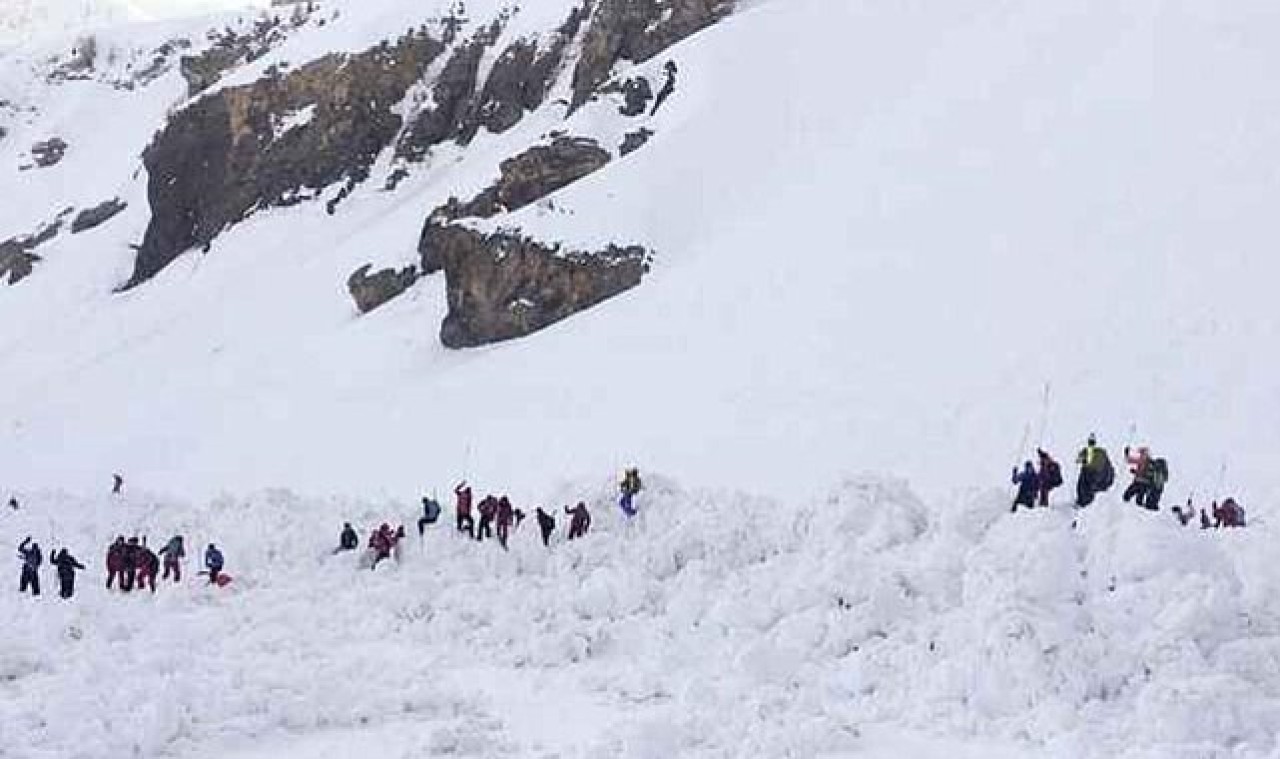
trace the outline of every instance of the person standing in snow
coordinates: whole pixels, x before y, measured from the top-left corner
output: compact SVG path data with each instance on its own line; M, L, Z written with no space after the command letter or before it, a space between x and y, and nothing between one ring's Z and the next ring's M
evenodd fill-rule
M572 509L565 507L565 514L571 517L568 535L568 540L573 540L584 536L588 533L591 523L591 517L585 502L580 502L577 506Z
M370 570L375 569L380 562L390 557L393 549L394 538L389 524L384 523L377 529L371 533L368 545L371 562Z
M1122 496L1126 503L1132 499L1140 506L1154 511L1159 509L1159 503L1168 474L1167 464L1164 459L1152 458L1149 448L1142 446L1133 454L1127 446L1124 450L1126 461L1129 465L1133 480Z
M125 538L119 535L114 542L108 547L105 564L108 572L106 584L108 590L112 589L113 581L117 582L118 586L123 590L124 578L123 572L124 564L124 553L126 546Z
M480 503L477 508L480 517L475 536L477 541L483 541L484 539L493 537L492 527L497 513L498 503L496 499L491 495L487 495Z
M1201 508L1199 512L1200 522L1200 526L1202 530L1209 530L1212 526L1211 521L1205 509Z
M1031 462L1027 460L1020 472L1016 466L1012 471L1012 483L1019 486L1010 512L1016 512L1019 506L1023 506L1029 509L1034 509L1036 498L1040 486L1039 478Z
M549 540L555 529L555 518L541 507L536 508L536 516L542 540L544 547L549 547Z
M24 593L30 588L33 597L38 597L40 593L39 570L43 560L43 555L38 543L33 542L29 535L23 540L18 549L18 554L22 562L19 593Z
M674 92L676 83L676 78L678 71L676 63L671 59L664 64L665 81L655 100L650 116L652 117L665 102Z
M173 582L177 583L181 581L181 562L185 557L184 537L180 535L175 535L159 550L159 555L163 557L163 570L162 579L167 580L172 576Z
M124 485L124 481L121 475L117 473L113 474L113 482L112 495L119 495L122 493Z
M1081 466L1077 485L1076 507L1085 507L1092 503L1097 493L1106 491L1112 486L1114 479L1114 469L1105 449L1097 445L1096 435L1091 434L1088 438L1086 446L1077 454L1077 463Z
M637 512L634 503L634 499L640 492L642 488L642 482L637 468L630 468L625 471L624 476L620 484L620 498L619 505L627 517L634 517Z
M156 590L156 579L160 569L160 561L157 555L147 546L145 536L137 551L137 586L139 590L149 588L153 594Z
M1039 492L1038 505L1042 507L1049 507L1049 494L1064 483L1060 464L1042 449L1037 449L1039 467L1038 474Z
M1227 527L1232 528L1242 528L1246 526L1245 511L1233 498L1227 498L1220 505L1216 502L1213 503L1214 527L1219 528Z
M1192 520L1196 515L1196 510L1190 497L1189 497L1185 507L1181 507L1177 505L1173 506L1171 510L1181 526L1188 526Z
M20 509L19 501L15 497L11 497L8 502L9 509L16 511Z
M61 551L55 550L50 559L52 564L56 567L60 585L59 594L62 599L70 599L74 596L75 574L76 570L85 570L84 566L64 547Z
M205 566L208 573L210 584L219 584L219 578L222 572L224 565L224 557L221 551L217 548L215 544L211 543L207 547L205 554Z
M438 521L442 510L439 502L433 498L424 496L422 500L423 512L423 516L419 519L417 524L420 537L424 537L426 526L433 525Z
M132 536L124 546L122 553L121 578L120 587L123 592L131 592L134 586L141 556L140 546L138 537Z
M508 548L508 542L512 526L514 522L514 510L507 496L503 495L497 502L496 509L496 527L497 537L501 546L504 550Z
M465 480L454 488L456 499L456 528L458 532L465 532L469 538L475 538L475 524L472 514L473 492Z
M346 522L340 534L339 546L333 553L338 553L354 550L358 548L359 540L358 535L350 523Z

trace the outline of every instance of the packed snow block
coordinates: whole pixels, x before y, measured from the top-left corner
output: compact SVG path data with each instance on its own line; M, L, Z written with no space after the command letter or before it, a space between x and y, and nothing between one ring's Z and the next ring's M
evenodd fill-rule
M499 231L488 235L456 224L429 227L427 243L442 263L447 281L448 313L441 327L441 343L450 348L473 347L526 336L638 285L649 269L649 252L640 246L619 247L612 245L596 253L565 250L558 245L546 245L521 235L518 231Z
M390 268L380 270L370 275L371 264L366 264L352 273L347 282L348 289L361 314L370 312L406 291L418 280L418 274L416 266L410 266L398 271Z
M81 211L73 220L71 226L71 233L77 234L97 227L119 214L127 208L127 204L118 198L113 198L92 208Z
M317 197L329 186L343 181L346 192L368 177L369 168L400 131L404 121L396 110L407 90L421 78L429 64L443 52L444 44L419 30L355 55L331 54L283 75L278 70L251 84L223 89L204 97L173 116L142 156L149 175L148 194L152 216L126 289L145 282L188 249L208 246L221 231L261 208L290 205Z
M500 179L465 204L453 198L431 214L420 238L419 252L426 255L427 228L436 223L470 217L487 218L517 210L535 202L604 167L611 159L611 154L591 138L558 137L551 144L535 146L500 163Z
M573 76L573 96L570 110L575 110L589 101L601 85L608 80L618 62L624 60L640 64L651 59L672 45L723 19L735 10L736 0L601 0L595 9L584 37L581 52Z

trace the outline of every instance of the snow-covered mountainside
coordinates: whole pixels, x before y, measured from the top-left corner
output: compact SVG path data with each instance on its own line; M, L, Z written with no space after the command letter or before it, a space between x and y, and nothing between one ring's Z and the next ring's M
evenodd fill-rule
M0 663L0 725L18 724L31 756L210 755L226 750L346 756L352 741L385 740L403 755L682 756L952 755L961 750L1073 756L1266 756L1278 751L1280 672L1268 526L1280 491L1280 385L1267 350L1280 335L1270 290L1277 271L1280 99L1274 92L1280 10L1259 2L1216 8L1159 4L982 2L951 7L810 0L324 0L272 9L109 26L27 41L0 58L0 486L27 505L0 518L0 545L32 532L91 558L117 532L182 530L221 541L239 564L233 593L186 588L126 604L94 588L66 609L0 596L5 635L22 641ZM510 556L434 535L399 568L360 576L323 554L342 520L408 519L405 503L464 477L523 506L592 499L606 532L546 557L527 533ZM1067 464L1089 431L1112 450L1148 443L1171 464L1165 504L1235 495L1250 510L1247 534L1200 533L1106 497L1074 529L1060 509L1015 519L998 493L1011 466L1046 446ZM575 488L633 463L683 484L656 488L640 525L616 525L608 488ZM170 697L134 712L99 704L154 691L143 672L159 674ZM108 504L94 499L114 470L151 495ZM557 698L578 721L559 731ZM64 728L68 713L100 721Z

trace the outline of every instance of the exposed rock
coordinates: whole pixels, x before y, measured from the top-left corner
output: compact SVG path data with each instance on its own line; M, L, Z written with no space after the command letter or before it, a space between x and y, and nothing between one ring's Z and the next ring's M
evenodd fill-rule
M32 156L37 166L41 168L50 167L59 163L65 155L68 145L65 141L58 137L54 137L48 140L34 144L31 149Z
M677 42L724 18L733 11L737 0L600 0L592 16L583 41L582 50L573 78L573 98L570 109L577 109L587 102L609 77L615 65L622 60L643 63Z
M562 250L558 244L549 246L520 235L518 231L501 231L488 235L456 225L431 227L429 245L438 252L446 275L449 312L441 327L440 338L447 347L460 348L477 346L526 336L638 285L649 269L649 254L643 247L611 247L592 253Z
M197 55L181 57L180 70L188 85L188 97L193 97L217 83L228 70L237 66L257 60L288 37L288 28L277 16L258 20L249 33L241 34L230 28L217 32L210 32L208 37L213 45ZM308 8L301 16L295 15L292 25L296 27L306 22L311 12Z
M625 156L637 150L645 144L654 135L653 131L647 128L642 128L626 134L619 148L620 155Z
M361 313L368 313L401 294L411 287L419 279L416 267L410 266L398 271L389 268L380 270L372 275L368 274L372 264L366 264L351 274L347 284L351 295Z
M92 229L104 223L126 209L127 204L118 198L113 198L92 208L81 211L73 220L71 226L71 232L75 234Z
M42 260L40 256L36 255L32 251L55 238L61 230L66 218L75 210L67 207L51 222L43 225L33 234L14 237L0 242L0 279L7 278L8 284L15 285L32 273L34 264Z
M370 165L401 129L403 119L392 109L444 48L440 42L419 31L353 56L332 54L285 74L207 95L175 115L142 155L149 175L148 192L152 215L127 288L148 280L186 250L207 246L225 227L237 223L258 208L287 205L317 196L328 186L346 180L345 191L367 178Z
M610 161L611 155L591 138L558 137L552 143L533 147L518 155L503 161L500 165L501 176L496 183L465 204L452 199L433 216L450 220L466 217L488 218L501 213L518 210L600 169Z
M482 88L478 80L480 65L487 52L497 41L507 20L505 16L480 31L468 42L457 47L443 69L433 88L431 106L417 113L397 146L397 157L406 160L422 160L433 146L452 140L465 145L484 127L493 133L503 133L518 124L526 113L535 110L544 103L563 66L569 45L578 34L586 15L586 7L574 10L548 40L520 39L510 44L496 59ZM450 26L445 35L456 34L456 27Z
M647 112L649 103L654 97L651 85L646 77L634 77L626 80L615 88L623 95L624 103L618 108L621 114L628 117L642 116ZM606 87L603 91L609 91Z
M8 285L14 285L24 279L32 273L34 264L41 260L39 256L29 252L21 243L14 239L10 239L0 242L0 278L7 278Z

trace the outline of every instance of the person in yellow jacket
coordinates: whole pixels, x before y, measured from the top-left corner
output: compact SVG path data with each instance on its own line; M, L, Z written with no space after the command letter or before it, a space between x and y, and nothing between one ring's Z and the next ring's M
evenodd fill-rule
M1077 463L1081 466L1077 485L1077 494L1076 507L1081 508L1090 505L1097 494L1110 488L1114 480L1114 469L1105 449L1097 445L1096 435L1090 434L1085 447L1077 454Z

